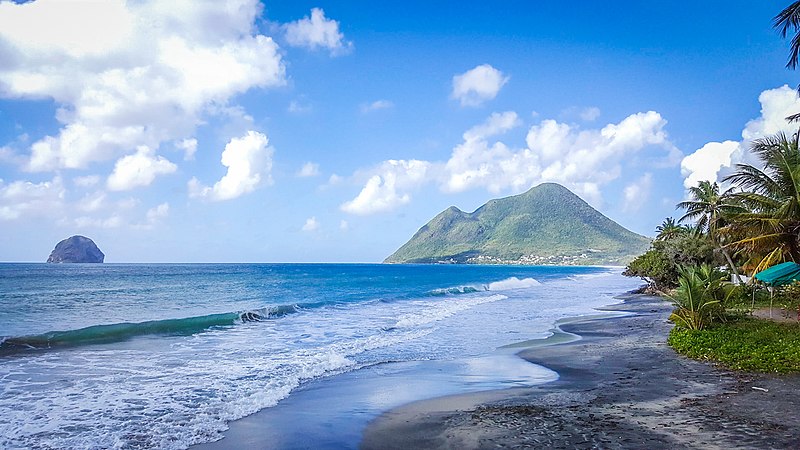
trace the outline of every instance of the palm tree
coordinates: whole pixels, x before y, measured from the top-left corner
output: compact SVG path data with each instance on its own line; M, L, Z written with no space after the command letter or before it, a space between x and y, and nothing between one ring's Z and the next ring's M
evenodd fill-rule
M662 241L669 240L687 231L688 229L678 224L672 217L669 217L664 220L662 224L656 227L657 236L655 238L656 241Z
M711 240L725 258L730 268L738 278L739 274L726 248L723 244L723 235L719 232L726 223L726 218L743 212L742 208L731 195L731 189L721 193L717 182L701 181L698 185L689 189L689 194L692 200L677 203L678 208L686 209L686 213L678 221L682 222L688 219L695 220L697 229L707 231Z
M782 38L786 38L790 31L795 33L791 40L790 55L786 67L790 69L795 69L800 61L800 33L797 31L800 30L800 1L795 1L773 18L773 27L779 30Z
M797 141L781 133L777 135L756 140L751 145L751 150L764 164L763 170L747 164L737 164L737 171L724 179L737 185L743 191L732 195L747 208L741 212L733 214L729 228L731 233L738 238L729 245L745 249L758 258L756 271L762 270L782 261L791 260L796 262L800 261L800 153Z
M800 1L795 1L773 18L773 27L779 30L781 37L785 39L791 30L794 35L791 40L790 49L790 55L786 65L787 68L794 70L800 61ZM795 122L800 120L800 113L796 113L785 118L790 122ZM800 84L797 91L800 92ZM800 139L798 135L796 139Z

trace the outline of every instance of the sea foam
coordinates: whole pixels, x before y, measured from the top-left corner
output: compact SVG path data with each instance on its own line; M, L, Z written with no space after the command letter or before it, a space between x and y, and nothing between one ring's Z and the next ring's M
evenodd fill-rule
M511 277L504 280L490 283L487 285L486 289L490 291L500 291L516 289L523 289L541 285L539 281L533 278L528 278L520 279L516 277Z

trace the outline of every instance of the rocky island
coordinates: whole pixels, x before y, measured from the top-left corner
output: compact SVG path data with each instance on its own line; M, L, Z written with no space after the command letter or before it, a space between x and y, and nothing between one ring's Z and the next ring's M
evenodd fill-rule
M59 242L51 253L47 260L47 263L103 263L105 255L91 239L83 236L75 235Z
M435 217L393 254L386 258L385 263L436 263L558 265L623 265L649 248L650 240L626 229L602 214L566 188L556 183L543 183L522 194L489 201L471 214L452 206Z

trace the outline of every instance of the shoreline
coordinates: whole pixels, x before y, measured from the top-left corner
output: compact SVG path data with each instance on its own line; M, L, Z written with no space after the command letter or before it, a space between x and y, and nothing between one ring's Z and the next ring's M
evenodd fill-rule
M517 353L524 359L559 373L559 380L529 388L456 395L415 402L386 412L369 424L362 437L361 449L432 448L664 448L800 448L800 429L796 425L800 419L800 376L736 373L677 355L665 342L672 325L666 322L672 307L660 298L631 294L621 296L623 302L605 307L601 311L635 313L617 317L569 321L559 326L562 332L579 335L579 340L530 347Z

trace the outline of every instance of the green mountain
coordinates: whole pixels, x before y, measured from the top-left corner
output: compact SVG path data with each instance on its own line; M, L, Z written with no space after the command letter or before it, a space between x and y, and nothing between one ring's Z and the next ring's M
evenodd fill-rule
M383 262L388 263L467 263L490 264L595 264L623 265L649 248L649 238L631 232L605 216L563 186L552 183L544 183L520 195L491 200L470 214L453 207L448 208L425 225L406 243Z

